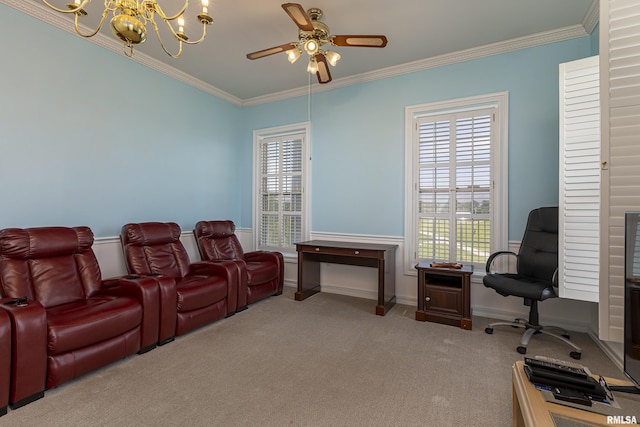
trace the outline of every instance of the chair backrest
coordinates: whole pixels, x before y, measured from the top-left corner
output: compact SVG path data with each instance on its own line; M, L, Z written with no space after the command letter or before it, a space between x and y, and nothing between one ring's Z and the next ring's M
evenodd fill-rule
M16 298L26 296L30 299L37 300L46 308L88 298L100 290L102 285L100 268L92 248L94 237L92 231L87 227L42 227L25 229L11 228L0 230L0 282L1 292L4 296Z
M517 268L518 274L551 282L554 274L558 266L558 207L542 207L531 211L529 215L519 251Z
M164 223L160 222L149 222L145 223L131 223L123 226L121 232L121 238L127 267L130 273L137 274L162 274L178 280L184 277L190 272L190 262L188 254L180 239L181 230L178 224L171 222Z
M219 220L217 221L201 221L197 223L194 231L198 248L203 260L240 260L244 259L244 253L241 245L235 233L235 224L229 220Z

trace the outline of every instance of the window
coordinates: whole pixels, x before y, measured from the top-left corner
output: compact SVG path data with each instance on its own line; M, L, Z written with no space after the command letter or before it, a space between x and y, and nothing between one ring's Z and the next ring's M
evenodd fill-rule
M408 272L413 272L413 266L420 259L472 264L478 269L482 269L489 255L498 248L506 248L507 223L506 218L506 119L501 113L506 110L507 93L407 108L406 124L407 128L406 150L407 156L407 214L405 232L405 267Z
M309 125L300 125L266 129L254 132L254 228L257 249L276 250L285 253L295 252L295 243L308 239L308 189L307 180L308 173L307 158L309 135Z

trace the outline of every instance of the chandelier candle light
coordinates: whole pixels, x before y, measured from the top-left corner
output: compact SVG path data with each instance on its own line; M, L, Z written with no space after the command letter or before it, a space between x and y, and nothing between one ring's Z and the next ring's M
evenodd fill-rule
M66 9L61 9L51 4L46 0L42 1L53 10L63 13L74 13L75 30L80 36L88 38L97 35L110 11L113 16L110 22L111 30L115 36L124 42L124 54L130 57L134 54L134 46L142 43L146 40L147 34L146 26L150 23L164 51L173 58L181 56L183 43L190 44L196 44L202 42L206 36L206 28L214 21L208 12L209 0L201 0L202 10L197 16L203 27L202 36L198 39L191 42L184 31L185 22L183 15L189 5L189 0L185 0L181 9L174 15L165 14L156 0L104 0L104 9L97 28L89 33L82 33L79 27L79 17L87 16L86 7L92 0L76 0L66 5ZM156 21L158 17L165 22L171 33L178 41L179 47L176 53L169 52L163 42ZM178 31L173 28L172 21L177 21Z

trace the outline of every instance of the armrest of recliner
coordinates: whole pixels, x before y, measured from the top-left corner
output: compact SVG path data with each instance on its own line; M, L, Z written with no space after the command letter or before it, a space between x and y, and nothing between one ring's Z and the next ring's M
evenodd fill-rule
M38 301L29 300L24 304L17 305L14 298L0 299L0 308L6 311L10 318L12 326L12 357L10 403L11 408L16 409L44 396L44 391L46 387L47 365L47 322L45 308Z
M218 259L216 260L210 260L202 261L203 263L222 264L227 269L235 268L237 271L237 279L235 280L237 291L236 312L242 311L248 307L248 275L246 263L243 259L238 259L228 260ZM233 275L229 273L227 279L233 282Z
M238 293L239 279L240 275L236 263L232 260L221 260L217 261L206 261L196 262L190 265L190 272L194 274L215 275L224 277L228 284L227 299L227 316L233 315L238 310Z
M491 266L493 262L497 257L507 255L518 256L517 254L511 251L499 251L491 254L487 260L485 267L485 271L488 275L490 272Z
M172 341L175 339L177 320L177 297L176 282L172 277L159 274L146 274L147 279L154 280L159 290L160 302L159 308L160 314L158 344L163 345Z
M159 289L155 280L145 276L131 275L103 280L101 294L108 295L127 296L136 298L142 307L143 313L141 328L141 347L139 353L144 353L152 349L157 345L159 333L160 303Z
M278 293L282 293L284 284L284 258L282 253L278 252L264 251L261 250L257 251L245 252L244 257L247 262L260 262L264 261L277 263L279 271L278 284Z

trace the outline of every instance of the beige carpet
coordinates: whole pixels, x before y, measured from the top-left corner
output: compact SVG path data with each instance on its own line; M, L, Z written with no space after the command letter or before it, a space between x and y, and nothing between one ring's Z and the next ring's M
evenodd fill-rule
M397 305L384 317L374 315L375 301L324 293L320 293L300 302L293 300L293 289L285 287L285 293L253 305L247 310L191 333L143 355L136 355L45 393L45 397L0 418L0 426L370 426L511 426L511 365L524 357L515 351L522 329L500 327L490 336L483 332L490 319L474 318L473 331L432 323L414 321L415 306ZM582 363L595 372L621 378L621 373L586 334L573 333L572 340L583 347ZM529 347L529 355L542 355L568 360L569 347L547 336L535 336Z

